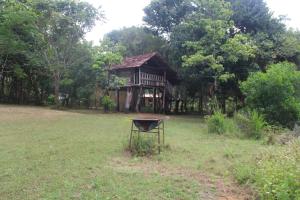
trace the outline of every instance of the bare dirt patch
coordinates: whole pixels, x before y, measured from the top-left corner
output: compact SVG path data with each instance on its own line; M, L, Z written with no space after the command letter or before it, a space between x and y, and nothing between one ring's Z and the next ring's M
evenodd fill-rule
M247 200L254 199L252 191L250 189L239 186L233 182L225 182L222 178L206 174L198 170L169 166L161 163L161 162L153 160L149 158L141 158L136 161L132 161L132 158L126 153L125 157L116 158L112 159L109 163L109 167L113 168L114 170L124 172L124 171L139 172L144 174L144 176L149 176L152 174L158 174L164 177L181 177L179 178L194 180L198 182L205 188L207 188L207 191L205 191L205 199L230 200Z
M48 108L36 107L16 106L4 105L0 105L0 121L3 122L16 121L20 120L33 119L39 120L40 119L49 120L56 119L59 117L67 116L70 115L74 115L74 113L70 113L62 111L52 110Z

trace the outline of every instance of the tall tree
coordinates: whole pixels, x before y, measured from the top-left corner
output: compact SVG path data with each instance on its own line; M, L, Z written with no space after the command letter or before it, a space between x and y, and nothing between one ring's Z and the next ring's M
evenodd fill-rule
M46 80L45 75L46 70L40 62L40 58L38 53L42 43L42 38L37 27L38 16L35 12L34 9L21 1L7 0L9 1L0 1L0 80L0 98L2 101L10 101L16 103L24 103L25 99L29 100L31 95L31 89L34 93L36 103L40 103L38 86L42 79ZM6 100L4 98L5 96L9 98ZM41 88L42 92L45 88Z
M59 103L60 81L64 75L65 71L78 59L73 52L75 51L78 43L82 40L84 36L94 25L96 20L101 19L102 15L99 11L91 5L85 2L80 2L68 0L59 1L51 0L46 1L39 1L33 3L40 16L39 23L40 21L39 28L45 40L45 47L42 51L47 65L49 68L53 76L54 91L56 104L58 105Z
M172 32L172 29L183 21L187 15L192 14L196 9L196 5L190 0L153 0L144 10L145 14L144 21L149 25L150 29L157 33L158 34L168 34Z
M157 51L161 53L162 54L164 54L164 50L166 46L166 41L162 38L156 35L155 35L144 28L142 27L131 27L129 28L124 28L120 30L115 30L105 35L105 38L109 39L111 41L116 44L120 44L126 48L125 55L126 56L133 56L147 53Z

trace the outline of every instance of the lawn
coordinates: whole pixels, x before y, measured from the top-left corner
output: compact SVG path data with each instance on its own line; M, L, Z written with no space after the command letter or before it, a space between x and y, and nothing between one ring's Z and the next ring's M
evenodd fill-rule
M57 111L46 108L10 106L2 105L0 109L0 199L139 199L143 200L174 199L242 199L251 195L250 189L237 186L232 177L232 166L237 163L246 162L255 153L264 147L261 143L253 140L243 140L227 136L209 135L203 119L195 116L174 116L166 117L166 143L170 146L160 154L149 158L142 158L132 157L124 151L124 147L128 141L131 119L136 115L120 114L103 114L93 111Z

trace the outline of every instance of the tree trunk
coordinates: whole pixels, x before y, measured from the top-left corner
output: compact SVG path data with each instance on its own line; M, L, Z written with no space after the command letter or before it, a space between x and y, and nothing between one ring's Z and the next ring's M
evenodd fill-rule
M185 97L184 102L184 112L188 112L187 103L187 97Z
M201 84L201 89L200 93L199 102L198 109L200 114L203 115L204 114L203 109L203 87Z
M184 104L183 100L179 101L181 102L180 107L180 112L183 113L184 105Z
M179 104L180 100L177 98L176 97L175 104L175 113L178 113L179 111Z
M55 104L58 108L59 106L59 94L60 86L59 88L60 80L60 75L58 71L55 71L54 74L54 78L53 76L54 80L54 88Z
M0 94L0 100L3 101L4 99L4 94L5 96L4 92L5 82L5 78L4 74L2 74L1 79Z

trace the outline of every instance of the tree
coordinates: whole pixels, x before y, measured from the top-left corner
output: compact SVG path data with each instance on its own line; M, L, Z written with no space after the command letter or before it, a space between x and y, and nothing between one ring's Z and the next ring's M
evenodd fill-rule
M233 11L233 14L231 18L235 23L236 28L243 33L248 33L255 34L261 32L273 34L284 31L284 25L282 22L283 18L273 18L272 14L266 4L263 0L225 0L231 3L231 7Z
M210 95L218 94L223 103L224 111L225 107L226 89L230 89L233 85L237 85L238 80L234 80L240 76L238 76L239 70L235 70L240 66L235 66L237 63L246 62L255 57L255 51L256 47L253 41L247 35L241 34L231 35L229 31L235 24L230 20L232 13L230 9L230 4L223 1L207 1L203 0L198 2L201 9L182 24L191 32L194 33L191 41L186 41L185 44L187 54L183 56L183 66L190 68L194 68L194 73L189 75L190 79L192 75L199 82L205 82L211 89ZM226 87L227 83L230 83L231 87ZM199 91L203 86L199 84Z
M183 21L187 15L192 14L195 9L196 11L196 7L191 0L159 0L161 1L153 0L144 10L145 14L144 20L149 26L151 30L158 34L168 34L172 32L172 29Z
M34 94L36 103L40 103L41 101L38 88L40 87L42 92L46 89L43 84L47 79L45 75L47 71L40 62L39 49L42 44L42 38L37 28L38 16L32 8L21 1L16 1L10 0L8 1L0 2L0 82L0 100L4 101L8 101L16 103L23 103L29 100L32 92Z
M166 45L166 41L162 38L153 34L145 29L146 28L138 27L131 27L129 28L124 28L120 30L115 30L105 35L105 37L117 45L119 44L125 47L126 50L124 55L127 56L134 56L143 54L151 52L159 52L164 55L164 49Z
M97 54L95 63L93 65L93 69L95 70L96 74L96 89L100 87L104 92L104 95L108 95L108 90L111 88L116 88L120 87L124 83L122 79L114 75L109 76L109 71L112 65L116 64L120 64L122 62L125 49L122 45L116 45L109 40L108 41L107 39L102 41L100 46L97 49Z
M102 15L100 12L91 5L85 2L79 2L67 0L59 1L50 0L48 1L38 1L33 5L41 17L40 18L39 28L45 40L45 46L42 51L45 59L45 63L49 68L53 76L54 91L56 106L59 102L60 82L66 71L78 59L73 55L78 43L83 39L86 32L90 30L94 25L96 20L101 19Z
M90 98L93 95L96 78L96 74L95 71L92 67L95 61L96 47L93 47L92 43L84 41L77 44L75 50L72 55L78 59L69 67L67 71L62 78L61 83L61 87L60 89L62 93L67 94L71 100L69 105L68 97L67 99L66 97L65 106L76 105L81 105L83 104L87 106L91 105Z
M250 75L250 77L246 81L241 84L241 89L246 97L246 104L249 108L254 109L261 113L265 115L266 119L271 123L280 124L287 127L292 128L296 122L300 119L300 71L297 71L295 65L291 63L285 62L275 64L268 66L266 73L262 72L258 72Z

